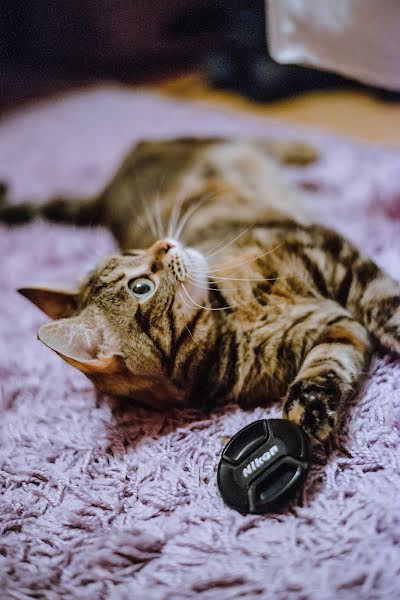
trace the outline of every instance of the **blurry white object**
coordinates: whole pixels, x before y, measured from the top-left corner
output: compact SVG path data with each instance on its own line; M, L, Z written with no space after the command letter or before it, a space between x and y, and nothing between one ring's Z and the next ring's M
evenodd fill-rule
M301 64L337 72L369 84L395 90L400 90L400 0L267 0L268 20L268 38L270 54L277 62Z

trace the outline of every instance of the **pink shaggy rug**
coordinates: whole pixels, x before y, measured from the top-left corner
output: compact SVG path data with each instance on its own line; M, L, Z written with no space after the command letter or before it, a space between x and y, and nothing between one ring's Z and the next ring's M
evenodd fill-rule
M15 288L28 283L73 281L113 248L111 236L102 229L83 230L37 223L12 230L0 225L1 279L0 397L0 597L5 599L180 600L197 597L201 600L264 599L283 600L366 599L398 599L400 592L400 360L392 356L376 356L360 396L355 398L345 426L329 454L318 453L303 492L282 515L243 516L225 506L216 488L216 469L224 438L255 419L280 415L278 406L246 412L233 406L206 414L191 410L162 414L105 398L97 397L89 381L36 341L36 331L47 318L15 293ZM284 125L114 87L104 87L76 93L22 110L0 124L0 178L10 181L16 201L59 193L92 192L108 178L129 146L139 138L188 134L287 135L314 140L324 156L318 165L287 174L306 190L321 219L336 226L366 250L395 277L400 278L400 149L368 147L322 134L290 130Z

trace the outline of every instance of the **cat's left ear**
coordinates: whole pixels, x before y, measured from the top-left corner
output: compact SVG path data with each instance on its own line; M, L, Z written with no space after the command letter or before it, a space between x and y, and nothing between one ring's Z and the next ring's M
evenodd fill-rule
M24 287L17 290L19 293L28 299L52 319L59 319L72 316L76 312L78 301L78 292L74 290L54 289L39 286L37 287Z
M67 362L80 370L86 374L91 375L106 373L112 374L116 367L118 360L118 356L112 352L105 356L103 353L102 335L93 322L87 320L84 314L77 317L61 319L44 325L39 329L38 338L47 346L54 351Z

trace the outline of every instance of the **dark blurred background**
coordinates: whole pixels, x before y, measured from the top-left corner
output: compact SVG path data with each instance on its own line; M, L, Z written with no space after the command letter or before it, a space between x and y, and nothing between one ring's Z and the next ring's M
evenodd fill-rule
M293 65L279 65L270 58L267 51L264 0L116 0L0 0L0 109L10 108L27 99L77 84L105 78L134 83L160 79L195 68L200 69L210 84L217 88L230 89L262 103L313 89L346 86L366 88L337 75ZM370 88L370 91L387 99L397 100L396 94Z
M112 78L135 82L158 78L172 73L176 73L199 63L208 52L213 52L222 42L224 27L231 3L223 0L118 0L2 0L0 4L0 61L2 93L0 99L2 105L20 101L52 86L61 87L71 82L85 82L95 78Z

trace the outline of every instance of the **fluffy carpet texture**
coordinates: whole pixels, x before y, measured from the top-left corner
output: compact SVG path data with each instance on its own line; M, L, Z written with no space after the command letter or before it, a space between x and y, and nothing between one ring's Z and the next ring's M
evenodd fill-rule
M15 229L0 226L1 277L0 400L0 597L5 599L180 600L194 597L204 600L263 599L286 600L398 598L400 590L400 359L382 354L375 357L363 388L352 403L345 426L329 451L318 451L304 490L284 513L264 516L243 516L225 506L216 489L216 469L224 439L255 419L281 415L278 405L246 412L232 405L211 413L173 410L162 414L96 395L89 381L36 341L36 331L48 319L13 291L26 283L73 282L115 247L109 234L101 229L82 229L36 223ZM143 137L220 134L294 137L313 140L323 154L319 164L287 174L304 189L320 218L348 235L394 276L400 279L400 150L365 146L321 134L291 129L281 124L114 87L86 90L26 108L4 120L0 126L0 178L10 182L15 200L37 199L57 193L80 194L97 189L110 176L129 145Z

